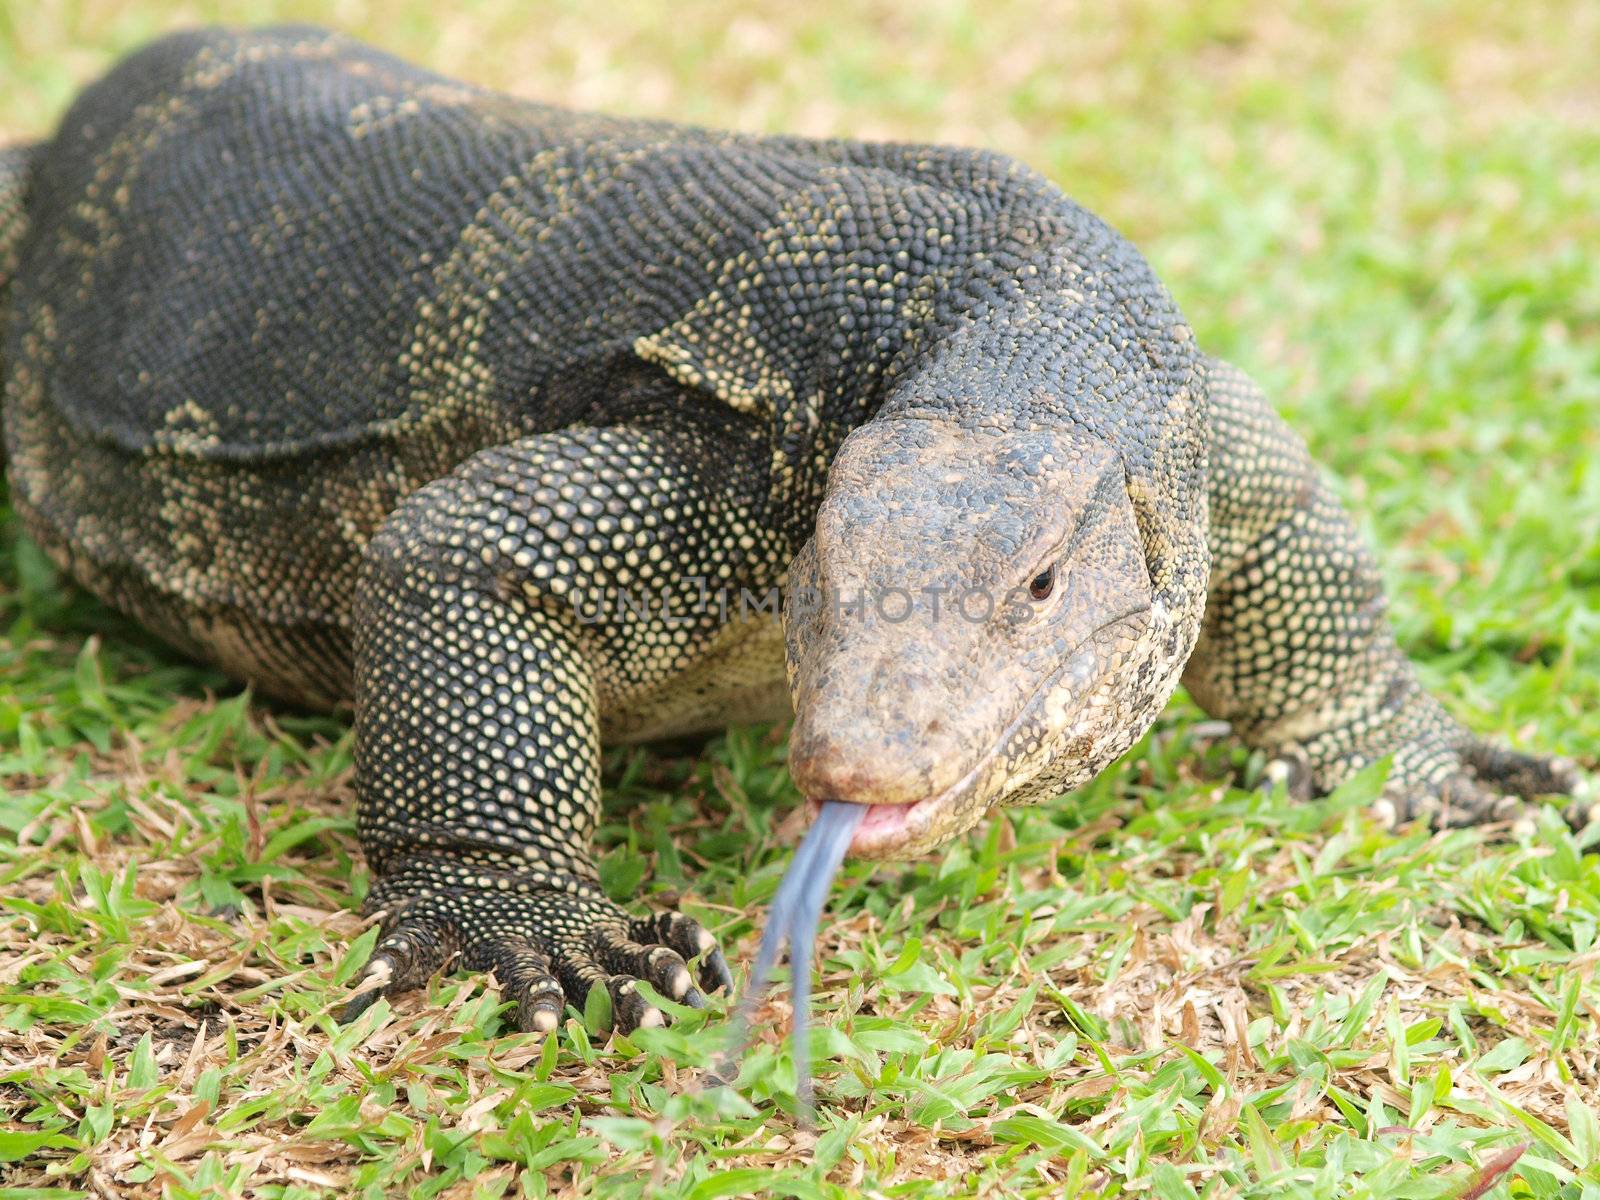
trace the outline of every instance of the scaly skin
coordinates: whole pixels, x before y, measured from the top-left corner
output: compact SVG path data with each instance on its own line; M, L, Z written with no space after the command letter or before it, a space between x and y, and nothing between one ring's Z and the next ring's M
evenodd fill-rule
M791 768L807 795L874 805L854 837L858 855L908 855L964 832L992 805L1039 801L1084 783L1139 738L1182 678L1249 742L1302 764L1297 783L1321 792L1370 759L1393 754L1392 812L1471 821L1501 811L1501 797L1569 789L1565 767L1478 744L1421 691L1388 631L1371 561L1294 438L1236 370L1202 356L1171 299L1131 246L1021 164L974 150L742 136L546 109L441 79L344 39L309 30L179 35L139 53L81 96L51 144L0 156L0 287L10 278L1 346L12 495L29 531L83 584L182 648L275 695L310 706L355 705L360 826L386 928L354 1008L451 964L494 971L526 1027L544 1029L602 985L622 1028L662 1020L636 982L690 1003L729 977L711 938L680 913L634 917L603 896L592 856L600 742L674 735L795 710ZM785 629L771 600L787 588Z
M39 148L35 146L0 148L0 315L5 311L9 281L15 273L23 236L27 228L26 212L27 184Z

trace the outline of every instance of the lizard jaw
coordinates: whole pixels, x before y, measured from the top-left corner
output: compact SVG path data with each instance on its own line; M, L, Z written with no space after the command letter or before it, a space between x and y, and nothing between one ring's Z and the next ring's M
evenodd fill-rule
M859 805L865 812L854 832L846 851L848 857L868 860L903 859L927 852L974 825L988 806L984 805L973 811L958 802L969 795L974 771L955 786L940 793L907 803L881 803ZM820 799L806 798L806 812L810 821L815 822L824 802Z
M862 806L866 811L855 831L847 849L848 856L867 859L897 857L905 854L909 845L921 840L917 834L925 832L927 810L937 803L938 796L903 804L871 804ZM806 802L807 817L814 823L821 810L823 801L809 798Z

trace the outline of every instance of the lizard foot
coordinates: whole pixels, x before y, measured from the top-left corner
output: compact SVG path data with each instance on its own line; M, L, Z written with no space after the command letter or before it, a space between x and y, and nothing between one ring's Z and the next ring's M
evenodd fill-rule
M493 973L505 997L516 1001L516 1022L522 1030L548 1032L556 1029L567 1002L582 1011L591 987L604 986L611 1000L613 1028L625 1033L642 1026L663 1025L669 1018L637 989L644 980L663 996L694 1008L706 1003L701 990L732 989L731 973L715 939L693 919L676 911L635 918L588 886L579 892L549 888L451 888L408 897L387 896L381 882L369 907L389 907L382 937L339 1018L350 1022L379 998L415 988L449 965Z
M1529 802L1545 796L1567 796L1573 799L1562 809L1565 820L1576 829L1587 825L1598 814L1575 765L1570 760L1521 752L1470 737L1454 747L1429 772L1407 775L1399 770L1403 760L1399 755L1378 811L1395 825L1421 818L1439 830L1518 818L1526 812Z
M1279 752L1281 761L1289 762L1288 783L1306 785L1313 794L1325 794L1360 768L1383 757L1392 757L1392 767L1375 811L1392 826L1420 819L1439 829L1516 819L1524 815L1531 800L1556 795L1573 797L1562 813L1570 824L1580 829L1598 815L1592 786L1569 760L1520 752L1478 738L1452 718L1428 694L1414 688L1399 705L1355 725L1334 730L1318 739Z

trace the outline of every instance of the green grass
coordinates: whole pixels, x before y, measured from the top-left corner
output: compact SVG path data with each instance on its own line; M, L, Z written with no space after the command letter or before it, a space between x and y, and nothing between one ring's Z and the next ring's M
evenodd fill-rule
M372 940L349 910L367 884L353 835L346 728L252 702L216 673L184 663L64 583L6 517L0 534L0 1200L36 1195L723 1196L1550 1197L1600 1199L1600 857L1550 818L1512 832L1384 833L1363 814L1371 779L1308 807L1227 786L1233 751L1195 744L1182 701L1143 744L1078 797L997 819L943 855L900 866L846 869L820 948L820 1130L796 1129L780 1002L732 1092L697 1089L726 1023L720 1009L607 1044L575 1016L547 1043L507 1032L501 1005L482 979L446 977L342 1030L329 1018ZM825 0L753 14L737 4L342 1L335 22L452 73L570 103L753 128L967 141L1019 153L1133 237L1172 287L1208 348L1238 360L1274 392L1384 548L1401 635L1449 706L1476 729L1595 763L1600 717L1600 278L1594 259L1600 198L1600 10L1591 4L1021 4ZM613 894L685 906L746 962L796 831L780 736L737 730L693 760L611 756L604 863ZM43 133L82 81L159 28L202 19L328 18L323 4L0 0L0 132Z

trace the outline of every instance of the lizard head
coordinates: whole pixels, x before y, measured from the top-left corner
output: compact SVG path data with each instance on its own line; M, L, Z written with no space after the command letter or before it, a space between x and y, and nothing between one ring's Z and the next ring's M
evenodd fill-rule
M856 857L885 858L919 854L972 827L991 806L1040 800L1085 783L1141 736L1176 684L1174 620L1155 588L1121 456L1082 429L973 428L917 416L871 421L848 436L831 469L813 535L792 564L784 612L789 676L795 715L789 769L811 805L834 800L869 806L849 845Z

